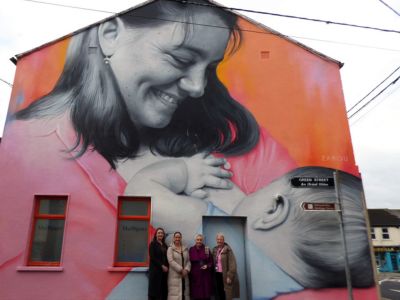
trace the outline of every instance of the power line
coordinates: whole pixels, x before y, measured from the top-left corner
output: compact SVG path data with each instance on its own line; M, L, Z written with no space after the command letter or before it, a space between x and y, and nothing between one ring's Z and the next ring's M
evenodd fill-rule
M372 93L381 85L389 78L398 70L400 69L400 66L399 66L390 74L383 80L374 88L367 94L361 99L350 108L347 112L348 113L352 110L367 97Z
M280 17L296 19L307 21L318 22L328 24L353 27L364 29L374 30L386 32L396 33L400 33L398 30L381 28L362 25L339 22L319 19L303 17L291 15L281 14L262 11L245 9L229 7L222 7L223 9L240 11L268 15ZM179 2L185 4L191 4L195 5L213 7L220 8L219 6L211 4L201 3L192 2L184 0L168 0L166 1Z
M61 7L77 9L89 11L105 13L111 14L115 14L115 12L108 11L102 10L100 10L88 8L76 6L66 5L55 3L47 2L32 0L22 0L26 2L31 2L36 3L50 5Z
M377 108L380 104L382 104L384 100L388 99L389 96L400 87L400 86L397 86L397 88L391 90L381 102L379 102L368 111L362 115L360 117L350 124L350 126L354 126L356 124L361 120L369 113L373 110Z
M390 83L376 95L362 106L355 112L347 118L349 119L356 115L358 113L373 101L385 91L392 85L394 85L400 78L400 76L397 77L397 78Z
M329 40L313 38L308 37L285 35L281 34L282 37L309 40L328 43L339 44L364 48L376 49L380 50L389 51L400 52L400 49L396 49L379 47L345 42ZM174 20L157 18L144 16L137 16L133 16L137 18L150 19L156 19L162 21L178 23L194 25L210 27L228 29L227 27L207 24L193 23L191 22ZM51 5L83 10L115 14L114 12L107 11L81 7L75 6L63 5L59 4L40 1L32 0L23 0L29 2ZM263 31L244 29L242 27L241 31L246 32L262 34L271 34L276 35L275 33Z
M289 18L301 20L305 21L309 21L336 25L353 27L362 29L375 30L385 32L396 33L400 33L400 31L391 29L380 28L369 26L339 22L319 19L303 17L283 14L274 13L262 11L253 10L237 8L229 7L222 7L223 9L240 11L254 13L268 15L279 17ZM93 9L83 7L66 5L34 0L24 0L24 1L63 7L92 11L106 13L115 14L115 12ZM210 4L202 3L198 3L182 0L165 0L170 1L177 2L185 4L191 4L195 5L212 7L216 8L220 8L219 6Z
M391 10L396 14L399 16L400 16L400 14L394 9L386 3L384 1L380 0L377 0L380 2Z
M329 40L313 38L297 36L289 35L285 35L288 37L299 39L310 40L320 42L328 43L339 44L348 46L352 46L356 47L374 49L388 51L400 52L400 49L396 49L380 47L372 46L368 45L351 43L339 41Z
M10 86L11 87L13 87L13 85L5 80L4 81L1 77L0 80L0 81Z

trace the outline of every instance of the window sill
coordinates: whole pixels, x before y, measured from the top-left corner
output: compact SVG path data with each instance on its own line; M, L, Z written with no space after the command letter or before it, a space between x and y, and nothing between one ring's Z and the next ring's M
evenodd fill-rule
M111 272L132 272L143 273L148 272L148 267L118 267L112 266L114 267L108 267L108 271Z
M18 266L16 270L19 272L30 272L32 271L37 272L35 271L44 272L62 272L64 269L64 267L60 266Z

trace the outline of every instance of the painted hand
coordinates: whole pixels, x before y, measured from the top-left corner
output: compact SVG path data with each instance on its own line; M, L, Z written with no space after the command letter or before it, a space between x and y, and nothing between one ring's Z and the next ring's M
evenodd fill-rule
M185 158L184 160L187 166L188 176L187 183L184 190L184 193L193 197L203 199L208 196L208 192L202 189L206 187L217 189L230 189L234 186L230 180L232 173L224 168L229 168L229 165L224 158L217 158L213 156L202 153L199 153L189 158Z

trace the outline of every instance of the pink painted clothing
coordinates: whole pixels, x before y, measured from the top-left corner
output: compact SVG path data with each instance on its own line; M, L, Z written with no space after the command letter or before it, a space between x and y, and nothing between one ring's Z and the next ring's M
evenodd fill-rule
M0 211L1 239L7 243L0 243L0 299L105 299L126 276L126 272L109 272L108 269L113 265L116 224L116 206L118 196L124 194L126 183L118 173L111 169L107 161L97 151L88 151L79 159L72 159L73 154L67 152L75 143L75 133L67 116L48 120L12 121L8 123L0 146L0 165L2 176L0 183L0 194L2 201L2 207ZM19 266L26 266L34 199L34 194L59 195L68 195L68 202L62 256L63 272L20 272L16 271ZM234 174L233 181L247 193L251 193L291 169L295 166L289 155L263 130L259 145L247 155L229 158ZM37 288L39 275L42 288ZM254 164L254 168L247 168L246 164ZM256 174L262 170L262 175Z
M127 272L108 272L114 261L116 223L116 210L118 196L124 194L126 183L117 172L111 169L107 161L97 151L88 151L79 159L72 159L72 154L65 151L74 145L75 133L67 116L49 120L12 121L8 123L0 146L0 167L1 171L0 196L2 207L0 213L0 299L40 299L79 300L104 299L110 296L112 292L125 278ZM62 256L61 260L63 272L42 271L38 272L21 272L16 269L21 266L26 266L34 200L36 194L57 195L68 195L68 200ZM247 194L254 192L296 167L288 152L280 146L265 130L261 130L260 143L249 153L242 156L228 158L234 174L233 182ZM339 299L345 289L329 289L320 291L306 290L298 293L279 296L278 300L305 299ZM375 288L362 290L363 293L377 293Z
M114 246L116 227L116 204L118 195L124 194L125 183L121 178L97 152L88 151L85 155L76 160L71 160L71 154L64 151L73 145L74 133L67 119L46 121L12 121L7 127L0 148L0 165L2 176L0 183L0 191L2 207L0 214L1 239L7 243L0 243L0 299L78 299L105 299L115 286L125 277L126 273L109 272L108 268L113 265ZM68 200L62 257L63 272L16 272L17 267L26 265L34 199L34 194L61 195L68 195Z

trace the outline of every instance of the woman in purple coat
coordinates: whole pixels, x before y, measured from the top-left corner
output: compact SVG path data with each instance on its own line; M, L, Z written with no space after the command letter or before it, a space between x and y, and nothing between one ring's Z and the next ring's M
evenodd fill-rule
M197 234L195 237L195 245L190 248L189 253L191 264L192 265L190 275L190 290L192 299L199 300L206 300L211 298L213 288L212 283L213 260L212 255L209 248L203 244L203 235Z

